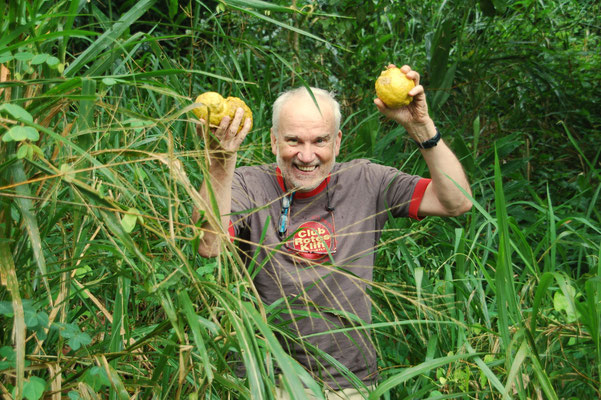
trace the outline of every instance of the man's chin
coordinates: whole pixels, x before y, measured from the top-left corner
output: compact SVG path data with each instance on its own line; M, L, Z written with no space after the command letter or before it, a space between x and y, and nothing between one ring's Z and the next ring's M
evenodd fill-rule
M324 179L315 179L317 180L307 181L302 181L296 180L292 181L293 186L294 186L296 191L303 192L309 192L315 189L320 185L323 180Z

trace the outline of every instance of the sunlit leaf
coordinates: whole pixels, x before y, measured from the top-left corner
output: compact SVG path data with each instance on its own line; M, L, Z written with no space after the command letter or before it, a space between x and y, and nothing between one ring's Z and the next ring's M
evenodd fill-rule
M49 57L49 55L47 54L37 54L32 58L31 63L33 65L38 65L43 63L47 61Z
M46 385L46 381L44 379L34 376L33 376L27 381L26 381L23 387L23 394L26 399L31 400L37 400L41 398L45 390Z
M20 106L15 104L6 103L4 104L0 104L0 111L4 111L8 113L14 117L14 118L28 122L33 122L33 118L31 114L26 110Z
M16 53L14 56L15 59L21 61L27 61L31 60L34 56L35 55L29 52L18 52L20 53Z
M135 227L139 217L139 211L135 208L129 208L125 215L124 214L121 220L121 224L123 228L127 233L131 233Z

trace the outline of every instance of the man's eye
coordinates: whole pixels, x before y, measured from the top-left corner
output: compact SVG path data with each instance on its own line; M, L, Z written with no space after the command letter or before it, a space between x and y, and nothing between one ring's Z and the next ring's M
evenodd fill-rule
M298 140L297 139L289 138L291 139L287 139L287 143L288 143L293 145L298 143Z

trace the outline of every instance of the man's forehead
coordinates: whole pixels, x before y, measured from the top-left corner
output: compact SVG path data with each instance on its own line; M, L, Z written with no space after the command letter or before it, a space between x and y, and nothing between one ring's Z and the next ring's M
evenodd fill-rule
M309 91L302 91L304 92L299 92L287 99L282 108L283 113L286 111L299 111L301 108L308 112L315 113L318 115L322 115L331 114L333 111L330 103L319 94L314 94L314 98L310 96Z

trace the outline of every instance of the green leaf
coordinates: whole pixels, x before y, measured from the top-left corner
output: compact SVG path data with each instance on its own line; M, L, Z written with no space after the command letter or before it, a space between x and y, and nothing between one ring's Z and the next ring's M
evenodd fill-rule
M13 315L13 308L11 302L7 301L0 301L0 315L3 315L8 317L12 317ZM2 355L1 352L0 355Z
M23 145L21 146L20 146L17 152L17 158L22 159L27 157L28 153L28 147L27 145ZM3 136L3 141L5 141L4 138Z
M106 372L105 369L97 366L94 366L84 374L83 381L89 385L94 391L98 391L103 386L111 387L110 381Z
M27 307L24 307L25 322L28 328L33 328L37 326L38 324L37 310Z
M78 72L89 62L95 59L108 48L112 47L118 38L154 4L156 0L142 0L134 3L130 10L121 16L121 18L117 21L108 29L95 41L65 69L65 75L70 77L78 75Z
M16 54L15 53L14 58L20 61L27 61L31 60L34 56L35 55L29 52L20 52Z
M29 140L36 141L39 139L39 132L35 128L22 126L14 126L6 132L2 139L4 142Z
M23 387L23 396L29 400L36 400L40 399L43 394L45 390L46 385L46 381L44 379L34 376L27 381L25 383Z
M38 65L43 63L46 62L49 56L48 54L36 54L31 61L31 64L34 65Z
M553 297L553 304L555 311L560 312L565 312L567 316L567 321L570 323L577 321L579 317L578 312L572 307L572 303L570 301L561 291L556 291ZM576 291L572 286L566 285L567 291L573 301Z
M129 208L128 210L121 220L121 224L123 228L127 233L131 233L135 227L138 220L139 219L140 219L142 223L143 221L142 217L137 216L141 213L135 208Z
M6 63L14 59L14 56L11 54L10 53L6 54L0 55L0 64Z
M46 64L50 67L54 68L57 67L60 61L57 57L51 56L49 56L46 61Z
M91 337L86 333L81 331L79 327L75 323L64 324L60 324L56 324L60 329L60 335L64 338L68 340L68 344L73 350L77 350L83 345L87 345L91 343Z
M75 178L76 175L74 169L68 164L62 164L59 168L60 171L63 176L63 179L67 182L72 183Z
M33 118L31 114L19 105L7 103L0 105L0 111L5 111L11 115L15 118L27 122L33 122Z
M68 394L68 398L71 400L82 400L82 398L78 391L70 391Z
M68 341L69 346L74 350L78 350L81 346L85 346L91 343L91 338L87 333L83 332L79 332L70 339Z
M117 82L117 80L113 78L104 78L103 77L102 82L108 86L111 86L116 84Z

